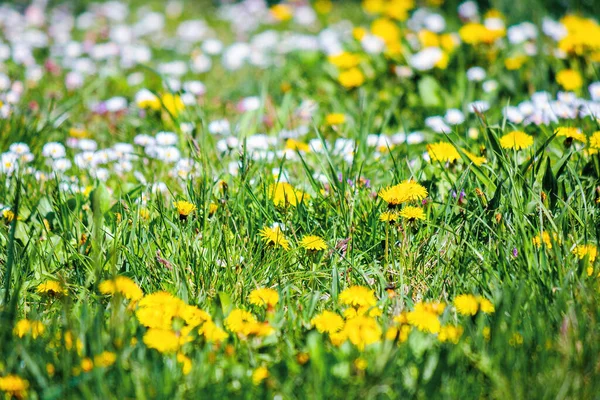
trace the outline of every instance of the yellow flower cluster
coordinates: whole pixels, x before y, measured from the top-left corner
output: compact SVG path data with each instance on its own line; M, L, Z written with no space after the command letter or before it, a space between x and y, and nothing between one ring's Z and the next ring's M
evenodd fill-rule
M436 143L427 145L428 154L431 160L435 161L453 163L461 158L459 153L455 146L450 143L446 142L438 142ZM464 149L461 149L465 154L475 165L480 166L487 161L485 157L478 156Z
M479 310L486 314L490 314L495 312L495 308L493 304L487 299L481 296L477 296L469 294L462 294L455 297L454 301L454 305L459 314L469 316L474 316Z
M569 15L562 18L561 22L565 27L567 31L567 35L560 40L557 47L569 54L581 56L590 53L594 59L600 57L600 26L595 20L574 15Z
M241 338L244 339L250 337L265 337L273 334L275 330L268 321L259 321L251 312L241 309L233 309L224 321L226 327L230 332L235 333Z
M119 294L125 298L132 301L137 301L143 297L143 292L135 282L129 278L123 276L119 276L111 280L107 280L102 282L99 286L99 290L102 294L111 295Z

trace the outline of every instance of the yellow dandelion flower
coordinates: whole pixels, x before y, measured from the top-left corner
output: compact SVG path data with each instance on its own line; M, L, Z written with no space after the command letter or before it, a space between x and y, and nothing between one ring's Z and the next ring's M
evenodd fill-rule
M462 327L453 325L445 325L447 326L442 326L438 335L438 340L442 342L449 342L457 344L464 331Z
M183 101L179 95L175 95L168 93L161 96L161 102L164 107L170 114L174 116L178 116L185 107L185 105Z
M557 137L565 137L568 139L576 140L585 143L587 142L587 138L585 134L583 134L579 128L571 127L559 127L556 129L556 133Z
M257 322L255 317L249 312L245 310L239 309L233 309L227 317L224 322L228 330L235 333L242 332L246 324L251 323Z
M425 220L426 219L424 211L422 207L406 206L400 211L399 215L405 219L409 220L410 221L421 220Z
M547 231L543 231L541 235L536 235L532 240L533 244L537 247L540 248L542 244L549 250L553 248L553 244L552 246L553 240L560 245L560 241L557 234L553 232L552 238L550 235Z
M398 221L398 220L400 216L398 212L396 211L386 211L380 214L379 220L382 222L389 222L389 223Z
M279 299L279 295L277 291L273 289L269 288L260 288L252 291L249 296L249 302L254 305L261 306L266 306L269 308L273 307L278 303Z
M16 323L13 331L15 335L21 338L25 336L31 334L32 339L35 339L43 334L45 330L44 324L40 321L31 321L27 319L21 319Z
M192 363L191 359L186 356L182 353L178 353L176 357L178 363L182 365L182 372L184 375L188 375L191 371L192 367Z
M489 300L481 296L477 296L476 298L479 303L479 308L483 313L487 314L491 314L495 312L495 308L492 302Z
M453 162L459 159L460 155L456 149L451 143L443 142L436 143L427 145L427 151L431 160L433 161L446 162Z
M175 203L174 201L174 206L177 210L179 214L180 218L180 219L185 220L192 212L196 210L196 206L194 204L187 201L176 201Z
M300 242L300 245L304 248L308 250L315 251L323 250L327 248L327 244L325 242L321 237L314 235L305 235Z
M285 145L285 149L294 151L298 151L307 153L310 152L310 146L307 144L291 138L286 141Z
M208 321L203 324L201 328L199 328L199 333L203 335L205 339L209 342L215 342L219 343L227 339L228 335L223 329L218 326L212 321Z
M349 305L355 307L372 307L376 305L377 301L373 290L363 286L352 286L342 291L339 295L339 302L344 305Z
M425 187L411 180L409 180L399 184L383 189L377 194L391 206L393 206L411 201L419 201L427 197L428 193Z
M254 385L258 385L270 376L267 368L263 366L262 366L255 369L252 374L252 381Z
M365 80L363 73L357 68L352 68L347 70L340 73L338 77L339 83L344 87L348 89L358 87L362 85Z
M99 286L99 290L102 294L113 295L118 293L124 297L129 300L136 301L143 297L143 292L135 282L129 278L124 276L119 276L112 280L108 280L101 282Z
M476 314L478 310L479 306L478 302L476 297L470 294L462 294L457 296L456 296L454 300L454 304L458 312L462 315L472 316Z
M533 137L521 131L513 131L507 134L506 134L500 138L500 144L503 148L507 149L511 149L518 150L525 149L533 145Z
M56 281L48 280L41 284L37 288L37 292L41 294L47 294L51 296L56 296L67 295L67 290L63 287L61 283Z
M564 89L568 91L573 91L578 89L583 86L583 81L582 77L580 73L572 69L567 69L559 72L556 76L556 82Z
M347 321L344 330L349 341L362 351L367 345L379 342L382 336L382 330L378 322L373 318L365 316L358 316Z
M0 390L9 396L6 397L9 398L12 396L19 398L25 398L29 385L28 381L16 375L8 375L0 378Z
M596 245L592 244L585 244L583 245L579 245L574 248L572 252L574 254L581 260L582 260L588 257L589 263L593 263L596 259L598 251ZM593 273L593 268L590 270L588 267L588 277Z
M295 207L299 203L305 200L309 200L309 195L306 193L293 187L292 185L286 182L278 182L278 183L270 185L268 191L270 199L272 200L275 206L280 207L291 206Z
M289 241L284 237L283 233L280 228L276 226L272 228L268 227L263 228L260 232L260 235L267 244L272 245L276 247L281 247L286 250L289 250L290 246L289 245Z
M344 321L341 316L336 313L329 311L324 311L311 319L311 325L315 327L321 333L332 333L339 332L344 326Z
M290 20L293 16L293 12L292 8L288 5L284 4L276 4L270 8L270 13L273 18L278 21L283 22Z
M589 146L594 149L600 150L600 131L595 131L591 136L589 140Z
M163 354L170 353L175 353L180 347L180 337L178 333L172 330L168 329L151 328L144 334L143 341L148 348L155 349Z
M81 370L84 372L88 372L92 370L94 366L93 362L88 356L81 361Z
M360 62L360 56L352 53L346 52L342 52L337 54L329 56L328 59L329 62L339 68L344 69L348 69L356 67Z
M110 366L114 364L117 358L116 354L112 352L106 351L104 351L94 357L94 365L98 367L103 367L105 368Z
M326 116L325 120L327 125L339 125L345 123L346 119L345 114L341 113L331 113Z
M414 310L407 313L406 316L407 322L419 330L423 332L434 333L438 333L441 328L441 324L438 318L438 314L429 307L422 303L416 303L414 309Z

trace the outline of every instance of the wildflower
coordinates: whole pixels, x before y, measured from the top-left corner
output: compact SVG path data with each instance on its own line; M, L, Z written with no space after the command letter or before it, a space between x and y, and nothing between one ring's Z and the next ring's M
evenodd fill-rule
M199 328L199 333L203 335L208 342L216 342L218 343L223 341L229 336L223 329L216 325L213 321L209 320L203 324L201 328Z
M341 304L348 305L355 307L370 307L375 306L377 301L374 294L374 291L366 287L362 286L352 286L342 291L339 296L339 300Z
M155 349L161 353L174 353L179 349L181 344L180 337L175 331L168 329L151 328L144 334L143 341L148 348Z
M462 315L469 315L473 316L477 313L479 306L478 302L475 296L468 294L464 294L457 296L454 300L454 304L458 312Z
M378 195L391 206L393 206L410 201L419 201L427 197L428 193L425 187L411 180L406 181L401 183L381 190Z
M447 326L442 326L438 335L438 339L442 342L449 342L457 344L463 332L463 328L459 326L451 325L445 325Z
M176 357L178 363L182 364L182 372L184 375L188 375L191 371L192 367L192 363L191 359L186 356L182 353L178 353Z
M596 259L598 253L597 246L593 244L585 244L583 245L579 245L574 248L572 252L574 254L581 260L585 259L587 256L589 264L587 268L587 275L590 276L593 274L593 266L591 265Z
M81 361L81 370L86 373L92 370L94 366L93 362L88 356Z
M479 308L483 313L487 314L491 314L495 312L495 308L492 302L485 298L481 296L476 296L476 298L479 303Z
M181 220L186 220L189 215L194 211L196 210L196 206L194 204L187 201L176 201L174 204L179 214Z
M267 368L263 366L262 366L255 369L252 374L252 381L254 385L258 385L264 380L269 377L269 373Z
M116 360L117 357L115 353L107 351L104 351L94 357L94 364L98 367L103 367L105 368L110 366L114 364Z
M22 398L26 397L27 390L29 386L29 382L26 380L16 375L8 375L0 378L0 391L4 392L7 396L8 399L13 396L18 398Z
M315 251L323 250L327 248L327 244L325 242L321 237L314 235L306 235L301 239L300 245L304 248L308 250Z
M15 218L15 215L13 211L7 208L7 209L2 210L2 215L6 220L7 223L11 223Z
M275 329L267 322L252 321L244 324L241 331L237 333L246 336L257 336L261 337L268 336L274 333Z
M317 328L320 333L333 333L338 332L343 329L344 323L342 317L335 313L330 311L324 311L316 316L311 320L311 325Z
M509 340L509 344L514 347L517 347L523 344L523 337L520 333L516 332L515 331Z
M266 306L270 309L274 307L278 303L279 299L279 295L277 291L273 289L269 288L261 288L253 290L250 294L249 299L251 304L259 306Z
M338 79L341 85L348 89L357 87L362 85L365 79L363 73L357 68L352 68L348 70L340 73Z
M295 188L287 182L277 182L279 183L269 185L269 196L273 202L275 206L282 207L289 206L296 206L306 198L308 201L309 195Z
M545 231L540 235L536 235L532 240L533 244L537 247L540 248L542 244L543 243L548 250L551 250L553 246L552 245L553 242L549 233ZM553 233L552 237L554 241L555 242L560 243L558 237L557 233Z
M341 113L332 113L327 115L325 119L327 125L339 125L344 123L346 119L345 115Z
M385 211L380 215L379 220L383 222L396 222L399 218L400 216L398 212L394 211Z
M185 107L185 105L182 100L180 96L171 94L172 93L166 93L161 98L161 102L164 107L172 116L177 117L180 113Z
M310 152L310 146L307 144L294 139L289 138L291 139L287 139L285 145L285 149L295 151L299 151L307 153Z
M139 322L143 325L147 327L167 330L172 328L173 320L177 317L181 317L183 311L187 305L180 299L175 297L167 292L157 292L145 296L139 301L136 316Z
M572 69L567 69L559 72L556 76L556 80L558 84L562 86L564 90L573 91L578 89L583 86L583 81L581 75L576 71Z
M437 142L439 143L431 144L427 145L427 151L431 160L433 161L448 162L453 162L459 159L460 155L456 149L451 143L443 142Z
M117 293L129 300L136 301L143 297L143 293L139 286L129 278L124 276L119 276L115 278L116 279L103 281L99 286L99 291L103 294L108 294L113 295Z
M51 280L47 280L47 281L37 286L37 292L41 294L47 294L51 296L56 296L67 295L67 290L63 287L61 283L56 281Z
M344 330L347 336L348 340L361 350L363 350L366 346L377 342L381 340L382 332L381 328L375 319L367 316L358 316L360 317L353 318L347 321Z
M571 127L558 127L555 132L557 137L565 137L569 140L576 140L585 143L587 142L587 138L585 134L583 134L579 128Z
M347 52L342 52L328 57L328 61L332 64L339 68L346 69L350 69L356 67L360 62L360 57L355 54Z
M293 16L292 9L289 5L283 4L276 4L270 8L270 13L272 17L278 21L283 22L290 20Z
M283 233L279 227L277 226L272 228L266 227L260 231L260 235L266 243L272 245L276 247L281 247L286 250L290 249L288 240L284 237Z
M591 136L589 140L589 146L594 149L600 150L600 131L595 131Z
M518 150L525 149L533 145L533 137L521 131L513 131L505 135L500 138L500 144L503 148L510 149Z
M377 317L382 315L381 309L374 307L374 308L366 306L355 308L349 308L343 311L343 315L347 320L355 317L360 316L366 315L372 317Z
M406 314L407 322L411 325L415 327L419 330L423 332L434 333L438 333L441 328L441 324L438 318L438 315L435 310L423 303L416 303L413 311L411 311Z
M31 321L27 319L21 319L15 324L14 331L15 335L21 338L26 335L31 334L32 338L35 339L39 336L42 335L45 330L44 324L40 321Z
M234 309L227 317L225 320L225 326L232 332L237 333L242 332L247 323L252 323L257 322L255 317L249 312L245 310L239 309Z
M423 210L424 209L420 207L410 206L406 206L400 211L399 215L404 218L410 221L421 220L425 220L425 214Z

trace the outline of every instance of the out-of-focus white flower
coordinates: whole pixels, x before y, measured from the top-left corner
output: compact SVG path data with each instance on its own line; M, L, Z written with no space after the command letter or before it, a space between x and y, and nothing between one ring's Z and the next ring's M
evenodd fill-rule
M498 88L498 82L495 80L488 80L483 83L482 87L484 91L484 92L489 93L496 91Z
M490 108L490 103L484 100L479 100L477 101L472 102L468 105L468 109L473 113L475 109L479 112L484 112L489 110Z
M409 78L413 76L413 70L408 66L394 66L394 71L397 76L401 78Z
M407 136L406 141L407 144L418 144L423 142L424 140L424 135L422 132L416 131L417 132L412 132Z
M134 143L141 146L148 146L155 145L156 141L155 138L149 135L145 134L139 134L134 137Z
M211 55L217 55L221 53L223 49L223 44L220 40L212 38L209 38L204 41L202 45L202 49L206 54Z
M250 46L247 43L237 42L228 47L224 52L222 58L222 63L224 67L229 70L236 70L242 67L249 56L250 56L251 50Z
M423 22L426 29L435 33L439 33L443 32L446 26L446 22L443 16L439 14L432 13L425 17Z
M44 145L42 149L42 155L45 157L49 157L55 159L62 158L66 156L66 150L64 146L60 143L56 142L49 142Z
M210 57L201 53L196 55L192 59L191 68L193 72L198 73L204 73L208 71L212 68L212 61Z
M245 112L254 111L259 109L261 105L261 101L259 97L257 96L252 96L242 99L238 105L238 107L240 111Z
M52 164L52 168L56 171L64 172L65 171L71 168L71 164L72 165L70 160L65 158L58 158L60 159L55 159Z
M204 38L208 31L208 27L205 21L199 20L188 20L190 21L185 21L180 24L177 29L177 36L181 39L188 42L198 42Z
M105 102L106 110L109 112L117 112L125 110L127 107L127 100L123 97L118 96L109 99Z
M421 71L431 70L440 61L443 56L443 52L440 48L436 47L428 47L411 56L409 60L409 64L415 69Z
M474 1L466 1L458 6L458 13L461 18L466 20L470 20L475 19L478 15L479 12L478 9L477 3Z
M308 26L313 24L316 20L316 14L312 7L308 6L299 6L294 11L294 21L300 25Z
M506 119L512 123L519 124L523 122L524 118L523 114L519 111L518 107L512 106L508 106L504 108L504 115Z
M26 154L30 152L30 149L28 145L24 143L16 142L18 143L14 143L9 146L9 150L15 154L20 156Z
M370 34L366 34L361 40L361 46L363 47L364 51L370 54L378 54L382 53L385 48L385 42L380 37Z
M588 90L593 101L600 101L600 82L593 82L588 86Z
M156 143L157 145L162 146L172 146L176 144L178 140L177 135L172 132L168 132L162 131L157 133L155 137Z
M211 121L208 126L208 129L211 134L229 134L231 131L230 124L228 120L224 119L220 119L220 120Z
M449 127L441 116L432 116L425 119L425 125L435 132L438 133L447 133L451 132L451 128Z
M555 41L559 41L565 37L568 33L568 32L565 26L559 22L553 20L545 16L542 23L542 30L544 34L550 37Z
M480 82L484 80L486 76L486 70L481 67L476 66L468 69L466 73L467 75L467 79L470 81L476 82Z
M459 110L457 109L448 109L444 117L445 122L449 124L450 125L456 125L460 124L464 122L465 118L464 114Z

